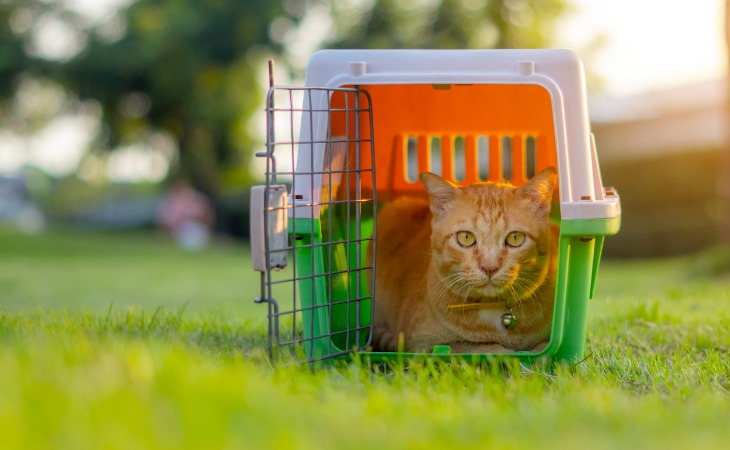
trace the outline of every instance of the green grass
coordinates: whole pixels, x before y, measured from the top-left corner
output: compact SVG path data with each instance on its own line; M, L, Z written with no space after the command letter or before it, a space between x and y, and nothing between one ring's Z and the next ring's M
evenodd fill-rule
M134 449L139 448L540 448L570 449L663 448L726 448L730 439L730 279L717 269L716 255L648 261L605 261L599 274L596 299L591 301L587 359L575 367L551 373L509 367L503 371L460 364L426 364L375 371L357 362L312 371L303 366L271 367L265 355L265 307L251 302L258 294L259 276L251 270L247 248L224 243L198 254L185 253L157 236L62 231L32 238L0 229L0 448Z

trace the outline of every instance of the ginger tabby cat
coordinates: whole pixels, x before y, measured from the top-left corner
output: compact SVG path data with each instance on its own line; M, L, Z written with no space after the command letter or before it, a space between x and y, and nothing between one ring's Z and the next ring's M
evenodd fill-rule
M453 353L510 352L524 350L539 351L547 345L551 329L557 260L558 227L550 224L549 212L557 172L549 167L518 188L504 183L481 183L459 188L432 173L422 173L420 178L430 197L430 201L405 196L386 206L378 215L373 343L376 350L395 351L402 333L405 351L430 351L434 345L450 345Z

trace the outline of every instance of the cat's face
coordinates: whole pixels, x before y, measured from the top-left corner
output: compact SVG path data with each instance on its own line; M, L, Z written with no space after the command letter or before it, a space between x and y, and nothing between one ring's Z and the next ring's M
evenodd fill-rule
M457 188L434 174L424 173L421 179L430 196L432 214L432 259L442 279L439 286L440 292L435 301L452 302L454 297L462 299L465 303L475 301L504 301L512 305L530 297L546 277L549 265L550 203L556 175L554 169L550 168L537 175L521 188L503 184L481 183L461 188Z

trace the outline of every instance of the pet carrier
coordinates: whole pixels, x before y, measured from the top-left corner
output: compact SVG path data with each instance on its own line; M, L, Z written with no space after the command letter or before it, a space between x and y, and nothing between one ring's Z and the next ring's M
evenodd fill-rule
M436 346L431 353L393 353L368 351L372 338L373 302L377 302L377 292L370 292L377 268L366 256L377 237L376 220L378 207L400 196L427 196L417 177L421 171L432 171L460 186L490 179L520 185L546 167L557 167L558 177L550 218L561 227L553 319L549 344L542 352L516 352L507 356L528 363L537 357L549 357L556 361L575 361L583 357L588 299L592 297L604 237L620 230L620 200L614 189L604 188L588 120L582 64L572 52L561 50L330 50L316 53L309 62L304 87L271 86L267 99L267 151L257 154L265 163L266 184L252 189L252 247L255 269L261 272L261 296L255 300L268 305L269 350L272 357L288 349L298 359L313 361L359 352L376 361L398 358L440 358L463 357L479 361L497 357L489 354L452 354L449 346Z

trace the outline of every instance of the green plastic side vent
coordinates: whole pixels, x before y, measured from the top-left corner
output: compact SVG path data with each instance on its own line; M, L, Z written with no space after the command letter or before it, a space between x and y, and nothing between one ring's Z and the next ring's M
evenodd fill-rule
M588 300L593 272L593 257L595 245L595 239L583 239L571 236L561 236L559 254L559 266L558 270L559 284L555 304L555 309L553 323L553 332L548 350L554 349L553 358L558 361L574 362L579 360L583 357L585 341Z
M596 279L604 243L605 236L616 234L619 231L621 223L621 216L608 219L565 220L561 221L561 235L579 237L584 240L588 240L595 239L595 248L591 264L592 268L589 294L588 298L592 299L594 295Z
M600 262L605 236L598 236L594 239L596 240L592 265L592 272L590 289L589 298L593 299L594 295L596 279Z
M317 308L315 300L319 293L325 293L324 278L315 276L324 272L324 265L321 252L321 225L318 219L290 219L288 225L296 252L296 277L298 281L301 314L303 325L302 329L304 349L310 359L318 359L329 353L330 344L326 331L321 327L328 322L329 310L322 308Z
M301 306L303 325L303 337L302 342L308 360L316 360L348 353L356 349L362 349L369 344L371 329L372 302L369 295L368 271L348 269L363 267L367 252L367 242L359 242L353 239L346 239L348 229L353 234L356 227L338 227L323 233L323 229L329 226L328 222L318 219L289 218L289 226L296 253L296 279ZM362 219L361 224L362 233L372 234L372 219ZM331 237L332 242L325 242L323 236ZM360 254L362 261L358 262L354 257ZM362 247L356 252L357 244Z

